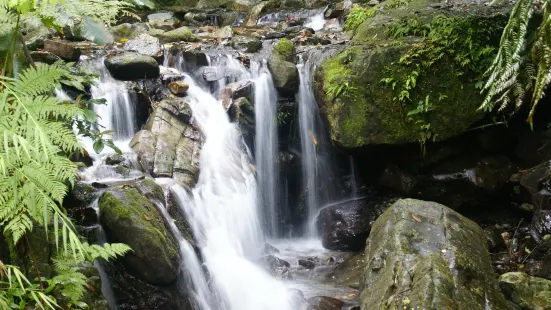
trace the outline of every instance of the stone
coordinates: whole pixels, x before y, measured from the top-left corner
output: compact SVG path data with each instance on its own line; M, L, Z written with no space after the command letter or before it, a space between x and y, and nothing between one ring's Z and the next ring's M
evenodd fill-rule
M69 42L61 40L44 40L44 46L43 50L58 56L67 61L74 62L79 60L81 54L81 50Z
M393 145L415 143L420 139L419 122L430 123L430 132L436 135L433 140L441 141L460 135L484 117L484 113L478 110L482 98L480 92L473 83L465 83L466 80L478 78L469 70L449 70L457 64L454 56L444 57L433 63L417 81L417 86L409 91L409 102L415 105L428 99L436 108L429 113L419 113L405 117L403 107L396 99L396 88L380 82L386 78L398 79L409 70L397 65L389 65L397 62L422 40L421 36L413 36L394 38L385 35L388 29L409 19L417 19L428 20L445 13L441 10L430 8L430 2L422 0L413 0L407 7L416 9L389 8L385 6L384 13L368 19L357 28L352 35L350 47L321 63L314 74L313 89L322 115L327 121L332 140L338 145L344 148L357 148L369 145ZM480 46L486 46L490 42L496 47L506 22L495 14L487 15L481 5L469 10L474 14L467 16L457 14L453 17L469 19L473 32L484 28L484 33L477 36ZM439 101L433 94L440 94L447 97Z
M189 66L193 68L198 67L207 66L210 64L209 63L207 55L203 52L197 49L194 49L190 50L186 50L182 52L183 56L186 66Z
M197 9L220 8L230 9L233 7L233 3L235 3L231 0L199 0L196 6Z
M255 53L261 50L262 46L262 42L258 38L246 36L238 35L232 37L232 41L231 44L234 49L239 50L246 53Z
M534 239L539 241L544 236L551 233L551 210L536 210L533 214L530 229L531 234Z
M118 41L125 40L129 40L134 38L141 34L146 32L149 30L149 26L144 23L122 23L124 24L117 25L110 28L111 32L114 36L114 40Z
M42 49L44 46L44 41L52 38L52 35L47 27L46 27L41 23L24 23L22 31L24 40L27 47L31 52L38 49Z
M499 278L499 285L505 296L509 300L519 307L520 309L543 310L550 309L551 303L551 281L544 279L530 276L521 272L511 272L503 274Z
M299 259L298 261L298 265L310 270L315 268L316 266L316 265L313 258L308 258L306 259Z
M173 17L173 13L169 12L160 12L162 13L157 13L151 14L147 16L148 22L148 24L151 28L158 29L165 31L169 31L174 30L177 23L177 22Z
M38 62L46 63L51 65L57 61L62 61L61 57L58 56L52 53L43 51L33 51L31 52L30 53L33 60L33 61Z
M182 98L166 99L158 103L143 129L134 136L130 143L131 148L136 152L138 161L143 170L155 177L171 177L188 186L193 186L196 182L199 170L199 152L201 145L201 135L190 125L191 110L183 97Z
M101 221L110 242L123 242L133 249L123 258L126 267L130 269L136 276L147 283L159 285L172 283L178 276L180 257L177 243L164 222L156 206L142 195L135 187L110 189L103 193L99 201L99 206L101 213Z
M315 297L309 298L307 300L308 305L306 309L309 310L339 310L343 308L344 304L344 302L335 298L324 296L319 296Z
M282 94L291 96L295 94L298 90L299 84L299 77L298 70L294 64L290 62L281 59L281 58L271 56L268 61L268 67L272 75L274 85L278 91Z
M326 277L327 281L331 281L331 283L348 287L355 289L360 289L360 285L365 266L364 253L363 251L356 253L341 263L336 266Z
M405 305L413 309L483 309L487 308L498 309L512 309L507 302L499 289L493 269L484 231L475 223L443 205L437 203L411 199L401 199L396 202L375 221L366 244L365 255L364 283L361 292L361 309L403 309Z
M111 154L113 155L108 155L105 160L105 163L108 165L116 165L124 162L126 159L123 155L119 154Z
M150 56L156 59L160 59L163 55L163 48L160 43L159 39L145 33L139 35L135 38L127 41L123 48L128 51L136 52L142 55Z
M520 184L522 187L530 196L535 194L542 189L543 185L547 182L551 173L551 161L546 161L534 167L523 173L520 179Z
M270 32L265 35L265 39L278 39L286 37L286 34L281 32Z
M417 181L414 176L402 171L399 167L395 166L389 166L384 170L379 178L378 183L385 187L396 191L402 194L406 195L410 195L414 192L417 185Z
M159 35L161 40L165 43L176 42L184 41L189 42L194 42L198 39L195 36L188 27L184 26L183 26L176 29L162 33Z
M243 80L228 84L225 88L221 90L219 95L220 99L224 100L229 99L236 99L242 97L252 99L253 89L253 85L252 81L248 80ZM229 108L229 104L226 108L227 109Z
M264 12L268 5L268 2L264 1L262 1L251 8L245 22L245 26L248 27L255 27L257 24L261 13Z
M229 26L225 26L214 31L212 35L212 37L220 40L228 39L232 37L233 35L233 31L231 27Z
M121 54L110 56L105 59L104 64L114 78L121 80L136 80L150 78L157 78L160 73L159 65L153 57L141 55L133 52L126 52Z
M168 87L172 94L176 96L185 96L187 93L188 88L189 90L189 85L185 83L182 81L175 81L168 84Z
M391 202L389 201L384 201L380 204L374 200L368 199L355 199L344 202L333 204L320 210L319 214L316 220L316 226L321 236L323 246L328 249L338 251L357 251L363 249L372 225L379 216Z
M290 267L290 263L277 257L273 255L269 255L262 257L262 262L267 271L274 276L279 276L286 272L289 267Z

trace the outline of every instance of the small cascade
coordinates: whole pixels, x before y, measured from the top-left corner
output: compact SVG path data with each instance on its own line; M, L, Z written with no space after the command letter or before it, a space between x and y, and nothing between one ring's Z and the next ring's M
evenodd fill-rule
M353 198L357 198L358 194L358 188L356 176L355 171L355 165L354 160L352 156L349 156L349 164L350 176L349 174L350 182L350 196Z
M205 293L205 275L195 270L194 274L190 275L198 296L206 296L206 301L195 300L201 309L255 310L259 309L288 310L294 309L291 304L286 287L267 273L252 261L258 259L264 246L263 233L256 201L257 191L255 172L237 127L230 122L226 112L219 101L200 87L187 75L189 105L205 139L200 158L200 176L197 184L190 195L179 185L174 185L172 189L185 213L197 242L202 250L204 264L208 269L210 276L210 293Z
M325 8L318 13L308 18L305 24L303 25L306 27L311 28L315 31L318 31L323 29L325 25L325 18L324 14L325 12Z
M277 116L276 106L277 104L277 93L270 73L267 69L265 65L257 62L252 62L251 68L255 85L255 92L254 97L256 125L255 158L259 188L259 199L258 204L265 210L264 214L269 228L268 231L270 236L275 237L279 235L279 226L280 218L278 210L278 157Z
M335 185L329 183L334 179L330 148L328 147L329 141L326 135L325 128L320 117L318 105L314 97L311 80L312 73L314 69L314 65L309 62L297 64L299 72L300 84L297 99L299 106L299 124L301 143L301 163L302 169L303 187L306 192L306 204L308 211L308 220L305 234L309 237L315 237L317 234L315 226L315 220L320 208L334 198L337 190Z

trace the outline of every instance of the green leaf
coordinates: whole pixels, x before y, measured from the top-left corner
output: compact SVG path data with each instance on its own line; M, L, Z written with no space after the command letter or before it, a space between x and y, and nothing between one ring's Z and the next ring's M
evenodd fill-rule
M95 152L99 154L104 148L104 141L100 139L98 140L96 140L93 144L93 148Z

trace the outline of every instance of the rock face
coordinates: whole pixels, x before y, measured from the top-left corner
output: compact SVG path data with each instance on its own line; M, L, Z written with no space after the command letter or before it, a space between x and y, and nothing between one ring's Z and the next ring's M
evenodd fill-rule
M189 186L193 186L196 182L199 169L198 159L201 142L201 135L190 125L191 111L184 98L166 99L159 103L149 118L144 128L135 135L130 144L138 156L138 160L143 169L155 177L172 177Z
M275 45L271 56L268 61L268 67L271 73L276 88L282 95L294 95L298 91L299 83L299 77L298 70L295 65L291 62L294 58L295 48L292 42L286 39L282 39Z
M321 233L323 246L327 249L341 251L355 251L363 249L366 240L373 224L380 214L382 214L388 205L384 203L381 204L371 203L366 199L358 199L336 204L323 208L320 212L316 222L317 229Z
M340 310L344 306L344 302L340 300L331 297L321 296L316 296L318 297L314 297L307 299L308 305L306 308L308 310Z
M402 309L407 306L413 309L511 309L499 290L492 267L484 232L478 225L443 205L431 202L409 199L402 199L393 204L373 225L365 251L366 264L364 274L365 283L362 288L361 309Z
M499 285L506 298L515 304L519 306L520 309L543 310L551 308L551 281L544 279L530 276L521 272L511 272L501 275L499 278Z
M259 51L262 47L262 45L261 41L257 38L246 36L237 35L232 37L232 41L231 43L233 48L248 53L255 53Z
M165 224L156 206L147 199L135 188L108 189L100 198L99 205L101 213L101 222L110 240L124 243L131 247L133 251L126 255L124 259L126 266L139 278L150 284L168 284L174 281L178 275L179 263L180 258L176 241Z
M153 57L141 55L137 53L129 52L108 57L104 61L106 67L115 79L124 80L135 80L149 78L157 78L160 73L159 65Z
M325 61L317 68L314 81L315 95L322 112L329 125L332 139L341 146L347 148L361 147L372 144L400 144L416 142L422 136L420 124L430 124L431 140L441 141L465 132L471 125L482 118L483 114L477 110L482 99L480 92L472 81L484 72L486 64L478 64L478 73L457 64L454 52L443 55L420 73L409 67L398 64L403 56L415 53L414 46L423 39L409 32L406 36L387 36L388 29L402 26L412 19L418 20L422 23L438 18L442 20L441 11L432 6L430 1L414 0L408 6L409 10L385 8L375 16L367 19L354 33L352 40L353 46ZM495 13L494 18L489 18L484 8L477 7L469 9L474 14L468 17L461 15L446 18L450 26L461 25L461 30L470 27L474 31L471 38L478 47L498 46L500 34L505 21ZM419 112L419 105L437 107L426 112ZM413 77L415 81L412 87L403 77ZM414 114L405 115L411 111L418 111ZM423 60L414 59L413 63ZM407 99L400 99L407 94Z

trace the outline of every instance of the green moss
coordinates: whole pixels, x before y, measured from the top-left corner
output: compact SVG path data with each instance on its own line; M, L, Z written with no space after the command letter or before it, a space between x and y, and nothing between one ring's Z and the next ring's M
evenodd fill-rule
M289 40L286 38L282 38L274 47L274 51L273 53L274 57L277 57L282 60L287 61L291 61L292 63L296 50L294 44Z

